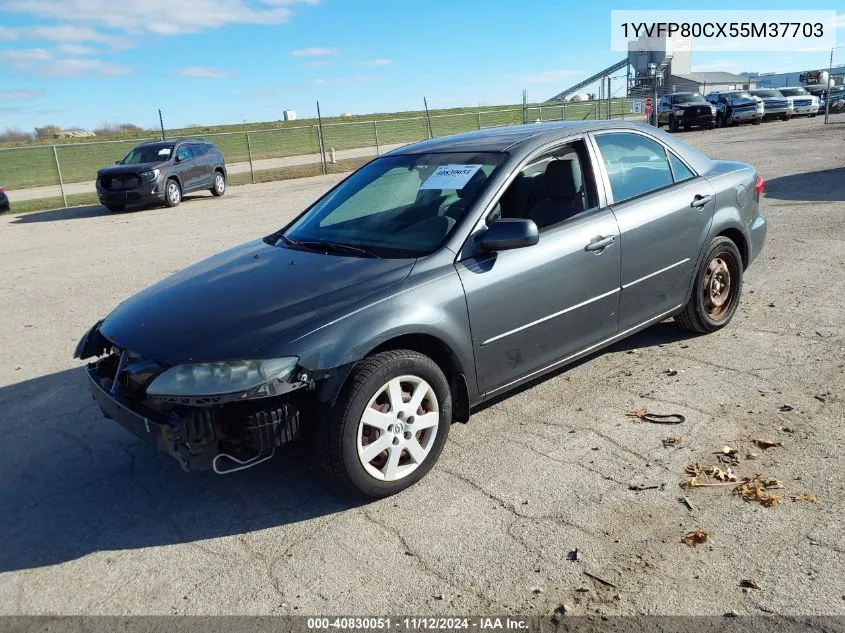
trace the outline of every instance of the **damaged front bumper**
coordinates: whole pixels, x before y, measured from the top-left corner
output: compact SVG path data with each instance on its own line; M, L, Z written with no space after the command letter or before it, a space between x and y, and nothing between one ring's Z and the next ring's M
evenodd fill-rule
M300 434L300 411L308 408L308 398L295 389L284 395L245 401L225 401L192 406L184 404L162 402L146 395L145 388L163 367L117 348L108 343L95 326L77 347L77 356L108 354L89 364L86 371L92 394L106 417L113 420L157 450L172 455L185 471L213 470L216 474L225 474L249 468L272 458L278 448L298 438Z

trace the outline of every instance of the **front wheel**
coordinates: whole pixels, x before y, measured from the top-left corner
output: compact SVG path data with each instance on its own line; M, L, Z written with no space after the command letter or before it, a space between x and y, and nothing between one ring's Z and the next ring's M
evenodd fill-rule
M727 237L719 236L712 241L697 273L691 297L680 313L675 316L675 322L682 328L703 334L713 332L727 325L737 310L742 289L743 273L741 256L735 243Z
M210 191L215 196L222 196L225 192L226 188L226 184L225 177L222 172L216 171L214 175L214 181L213 186Z
M669 130L674 133L678 131L679 130L679 126L677 121L674 116L669 119Z
M166 184L165 194L165 202L168 207L174 207L179 205L182 199L182 191L178 182L174 179L169 179Z
M754 125L760 125L762 120L761 118L755 118L752 123Z
M323 469L333 483L346 490L372 498L384 497L397 493L419 481L433 466L442 451L451 425L452 401L448 382L439 366L427 356L413 350L391 350L363 359L354 370L334 407L323 416L319 425L316 448Z

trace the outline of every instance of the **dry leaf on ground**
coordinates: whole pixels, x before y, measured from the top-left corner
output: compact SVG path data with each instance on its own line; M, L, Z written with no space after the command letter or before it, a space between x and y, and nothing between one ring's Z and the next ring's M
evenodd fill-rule
M663 447L672 447L677 446L681 443L681 438L677 437L667 437L662 440Z
M778 441L774 441L761 438L757 438L752 441L756 445L760 448L764 450L775 447L781 447L783 446L782 442Z
M685 468L685 473L693 476L697 476L701 474L702 470L698 463L689 463Z
M691 547L695 547L699 544L706 543L709 537L709 533L697 527L696 529L683 535L681 541Z
M782 488L781 482L776 479L770 478L762 478L759 474L752 479L747 479L741 484L734 488L733 494L737 495L747 502L757 502L766 507L771 507L780 504L781 500L780 496L770 490L774 488Z
M760 590L761 586L753 580L749 579L744 579L740 581L740 586L747 588Z
M726 471L724 471L720 468L716 466L709 466L704 472L709 476L722 482L737 482L737 477L730 468Z
M798 494L795 494L791 497L793 501L805 501L813 503L817 503L819 499L818 495L813 493L802 493Z

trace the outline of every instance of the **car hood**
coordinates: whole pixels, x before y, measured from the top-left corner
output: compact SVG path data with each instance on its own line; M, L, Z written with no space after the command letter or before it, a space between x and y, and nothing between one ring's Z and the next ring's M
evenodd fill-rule
M259 350L286 333L353 306L367 296L399 282L409 274L415 260L340 256L273 246L260 240L245 244L202 261L146 289L119 305L100 325L100 333L119 347L168 365L181 363L261 357Z
M704 106L708 106L712 105L708 102L692 101L686 101L684 102L674 103L672 107L674 108L683 107Z
M168 162L166 161L161 161L159 162L141 163L125 165L115 165L98 170L98 176L112 176L124 174L136 174L163 166Z

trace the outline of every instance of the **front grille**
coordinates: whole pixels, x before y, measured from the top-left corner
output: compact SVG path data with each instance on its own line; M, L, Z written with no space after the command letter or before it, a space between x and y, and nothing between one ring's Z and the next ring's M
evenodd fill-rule
M788 103L786 100L770 100L764 104L769 107L776 108L787 107Z
M707 115L711 114L711 110L710 106L694 106L691 110L691 114L698 115Z
M741 104L737 104L732 107L736 111L741 111L752 110L756 109L756 103L745 103Z
M801 107L805 106L809 106L813 103L811 99L801 99L799 100L795 100L794 103L797 106Z
M140 184L140 179L137 175L131 174L121 174L123 175L109 176L105 176L101 178L101 185L103 189L113 191L122 191L137 188Z

